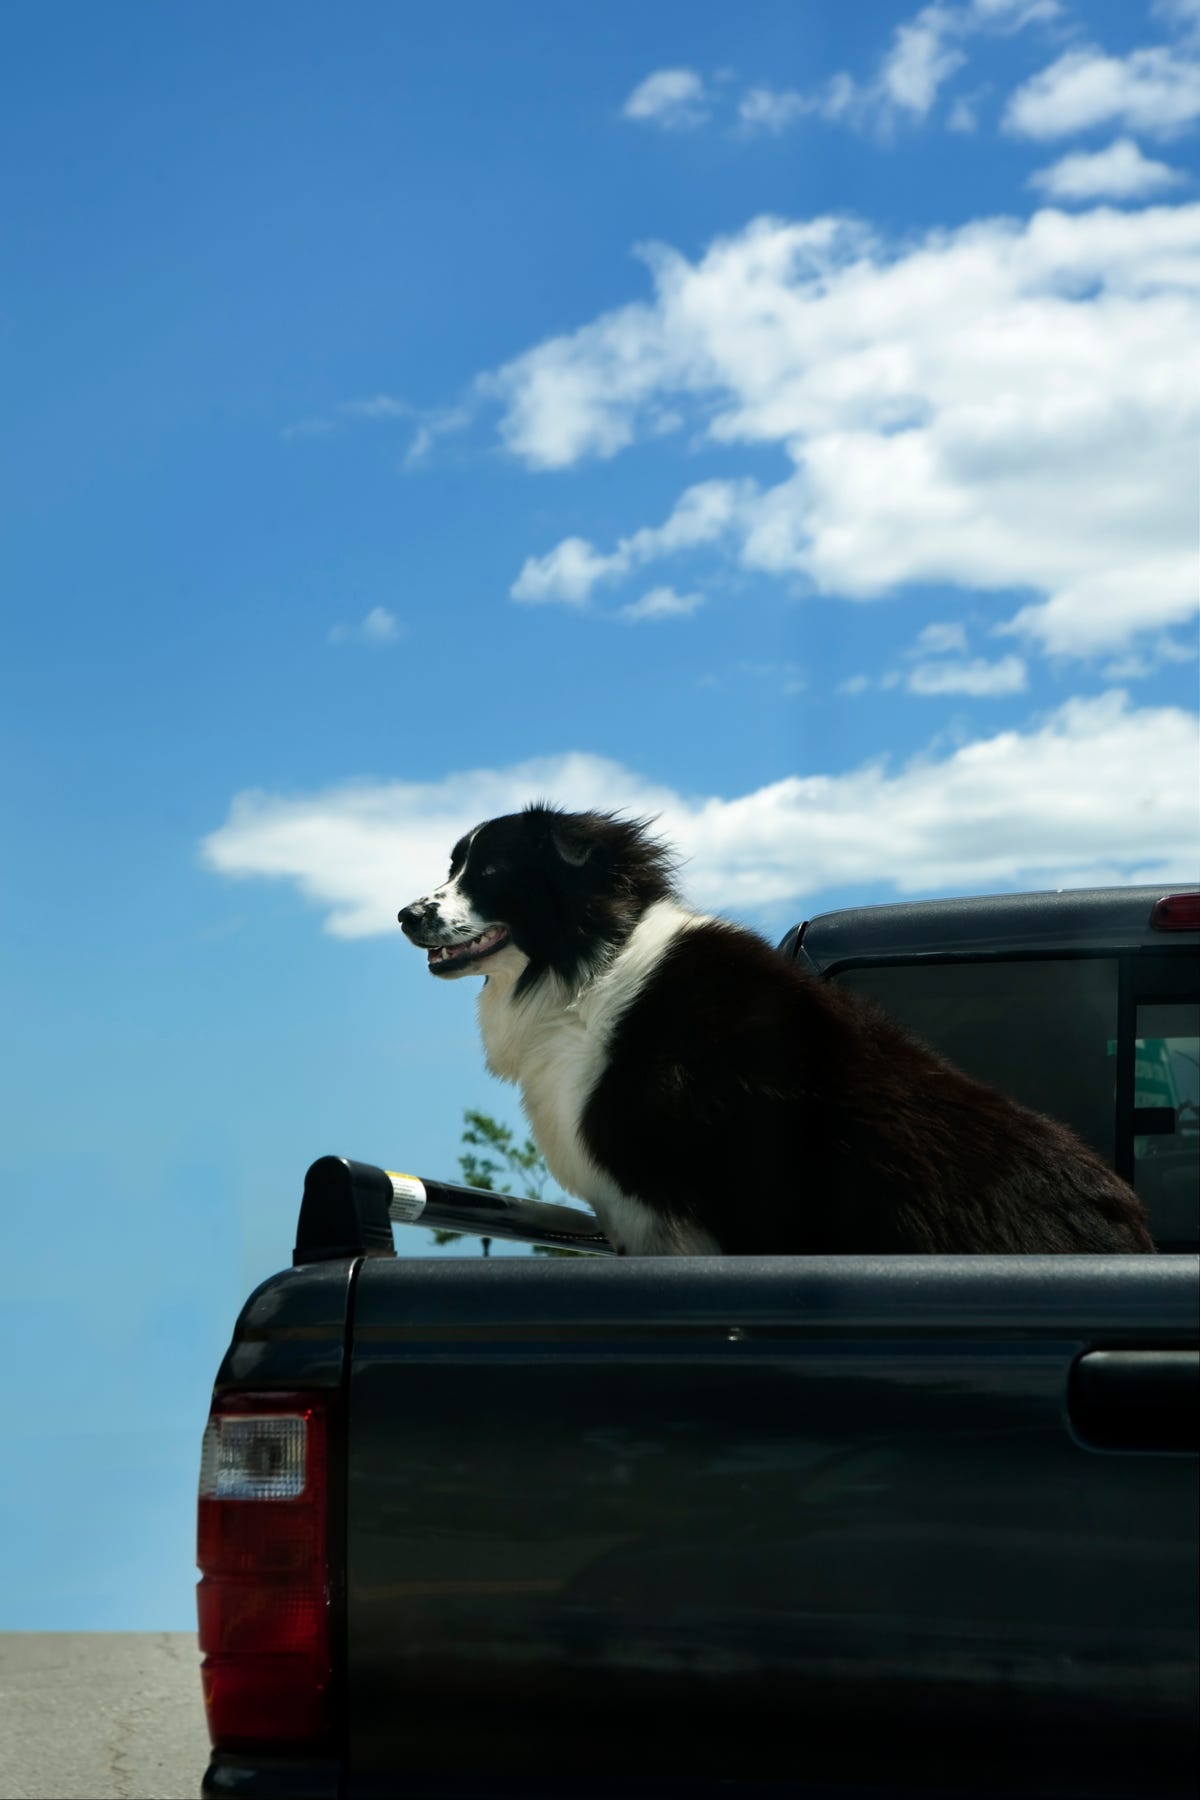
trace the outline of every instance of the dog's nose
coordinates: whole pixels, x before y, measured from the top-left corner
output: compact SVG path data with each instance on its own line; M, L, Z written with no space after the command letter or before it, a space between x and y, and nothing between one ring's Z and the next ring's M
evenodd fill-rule
M418 901L409 904L400 910L397 916L399 924L406 934L411 935L413 931L417 929L425 912L425 906Z

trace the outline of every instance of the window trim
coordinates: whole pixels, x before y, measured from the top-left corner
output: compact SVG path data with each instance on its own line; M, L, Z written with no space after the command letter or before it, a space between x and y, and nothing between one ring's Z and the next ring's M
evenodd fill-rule
M1118 1009L1118 1072L1116 1130L1117 1171L1136 1189L1136 1163L1134 1155L1136 1082L1135 1077L1137 1008L1146 1005L1200 1005L1200 966L1193 981L1166 987L1168 964L1179 959L1164 948L1127 957L1129 968L1122 967ZM1174 1245L1185 1253L1195 1253L1192 1240ZM1127 1045L1125 1085L1121 1081L1122 1050ZM1192 948L1192 962L1196 965L1195 952Z

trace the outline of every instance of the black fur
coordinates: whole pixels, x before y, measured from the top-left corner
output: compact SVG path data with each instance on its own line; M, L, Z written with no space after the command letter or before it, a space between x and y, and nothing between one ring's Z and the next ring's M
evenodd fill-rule
M748 932L714 922L678 938L616 1030L607 1066L584 1114L583 1133L593 1154L631 1194L710 1230L726 1253L811 1253L1153 1251L1143 1209L1132 1189L1068 1128L971 1079L861 998L809 975Z

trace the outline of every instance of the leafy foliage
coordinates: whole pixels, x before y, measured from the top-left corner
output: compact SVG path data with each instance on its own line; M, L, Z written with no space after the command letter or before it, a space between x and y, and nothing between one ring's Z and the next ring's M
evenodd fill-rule
M489 1191L509 1193L535 1200L546 1198L560 1200L562 1195L544 1193L550 1178L548 1169L532 1138L518 1142L511 1128L478 1109L465 1109L459 1167L466 1185ZM547 1246L534 1246L534 1255L573 1256L579 1252ZM436 1229L432 1237L440 1245L455 1241L464 1234ZM483 1256L489 1253L491 1239L481 1239Z
M460 1155L459 1165L467 1185L497 1192L495 1176L505 1176L501 1191L515 1193L525 1198L542 1199L549 1172L532 1138L518 1144L511 1129L481 1111L468 1109L464 1113L463 1144L470 1147ZM484 1155L475 1155L475 1150L482 1150Z

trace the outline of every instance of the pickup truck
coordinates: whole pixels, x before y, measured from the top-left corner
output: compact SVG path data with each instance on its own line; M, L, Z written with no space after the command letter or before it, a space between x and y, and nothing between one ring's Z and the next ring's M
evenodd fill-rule
M202 1793L300 1800L528 1796L1004 1796L1149 1800L1196 1792L1198 1267L1200 896L1130 888L900 905L829 913L788 932L782 953L870 995L974 1074L1069 1122L1136 1183L1162 1255L614 1258L589 1213L405 1176L330 1155L308 1169L292 1264L250 1295L217 1376L200 1475L198 1609L212 1756ZM397 1221L592 1251L571 1258L397 1258Z

